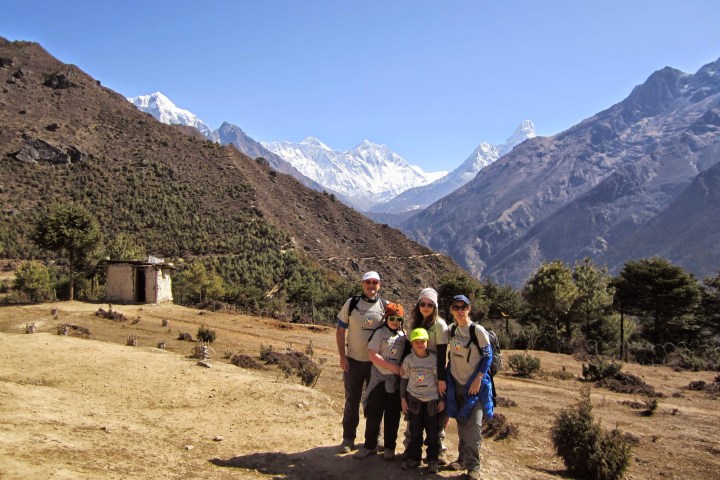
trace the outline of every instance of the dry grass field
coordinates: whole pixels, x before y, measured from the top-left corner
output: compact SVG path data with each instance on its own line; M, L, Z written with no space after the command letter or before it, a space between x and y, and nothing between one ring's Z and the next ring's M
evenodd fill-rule
M364 479L453 478L459 474L445 470L434 476L421 471L403 472L397 462L384 462L380 456L359 461L348 455L338 455L336 446L341 442L342 384L333 329L282 323L269 319L224 313L205 312L172 305L112 306L129 318L122 322L94 316L94 312L109 305L77 302L59 302L39 305L0 307L0 477L4 479L239 479ZM714 381L716 372L676 372L664 367L646 367L628 364L622 370L637 375L664 395L654 416L645 417L626 403L645 399L593 387L591 396L595 418L607 429L616 427L638 438L627 479L716 479L720 470L720 399L686 388L694 380ZM517 406L497 409L519 430L516 438L483 441L482 466L485 479L549 479L570 478L552 448L549 433L555 412L576 402L582 383L577 379L560 380L548 374L525 380L503 371L496 380L500 396L515 401ZM294 379L287 379L274 367L258 370L239 369L225 358L230 353L243 353L258 359L261 345L303 350L312 342L315 358L327 361L315 389L303 387ZM218 332L209 359L212 368L201 367L190 355L194 343L176 340L183 331L195 336L202 323ZM530 352L540 358L545 373L565 369L579 378L582 364L572 357L541 352ZM57 335L57 326L64 322L89 329L89 338ZM456 434L451 422L448 442L453 455L456 451ZM125 345L130 335L137 335L137 347ZM35 323L36 334L25 334L26 325ZM156 348L159 341L166 341L166 350Z

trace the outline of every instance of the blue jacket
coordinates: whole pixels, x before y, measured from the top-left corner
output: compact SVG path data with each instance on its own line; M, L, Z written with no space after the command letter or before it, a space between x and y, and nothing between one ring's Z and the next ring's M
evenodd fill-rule
M454 418L467 419L477 402L481 402L482 408L485 415L488 420L492 418L494 414L494 404L492 398L492 387L490 378L488 372L492 359L492 348L488 345L482 349L483 356L476 369L465 386L465 392L466 400L463 405L458 405L455 394L455 381L450 372L450 367L448 363L447 373L446 412L449 417ZM474 395L469 394L470 386L479 374L483 375L481 382L481 388L479 393Z

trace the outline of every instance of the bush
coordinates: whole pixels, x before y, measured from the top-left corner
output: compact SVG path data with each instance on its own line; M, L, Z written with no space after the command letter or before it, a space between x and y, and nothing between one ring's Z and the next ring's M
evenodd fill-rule
M483 427L482 436L488 438L489 438L494 436L496 441L503 440L512 437L517 438L518 436L519 430L517 426L508 422L505 416L500 413L495 413L491 420L483 423Z
M313 388L319 379L321 373L325 362L323 358L318 363L305 353L296 351L289 351L285 353L274 351L272 346L268 345L261 345L260 352L260 358L269 365L277 364L286 378L294 377L298 377L303 385ZM313 347L309 344L305 351L311 351Z
M631 447L619 431L615 430L609 433L603 432L598 424L594 423L590 398L590 389L586 387L581 390L581 397L577 404L559 412L555 419L551 432L551 436L554 448L563 461L566 467L574 476L598 480L613 480L621 478L630 463Z
M202 342L211 343L216 340L216 331L207 327L207 326L203 324L199 328L197 334L197 339Z
M598 386L604 387L618 393L641 394L651 397L663 397L663 394L655 391L654 387L646 383L638 377L629 373L619 372L611 378L607 378L597 382Z
M229 361L233 364L242 368L251 369L263 369L262 365L255 360L249 356L244 354L238 354L231 357L233 358Z
M589 359L588 365L582 364L582 375L586 380L593 381L598 381L616 375L622 369L622 365L614 360L609 362L603 356L594 356Z
M532 375L540 370L540 359L527 353L521 354L514 354L509 357L508 366L518 375L524 377L531 377Z
M17 270L14 285L17 290L28 296L30 302L42 302L50 300L54 297L50 271L46 266L39 262L35 261L28 261L22 263Z

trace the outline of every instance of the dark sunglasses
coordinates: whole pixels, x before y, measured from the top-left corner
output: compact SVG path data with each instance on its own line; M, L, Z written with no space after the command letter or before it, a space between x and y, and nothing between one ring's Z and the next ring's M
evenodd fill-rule
M451 306L451 310L456 311L464 311L468 310L469 306L465 304L455 304Z
M373 285L377 285L381 282L374 280L365 280L364 283Z
M388 316L387 319L387 321L403 322L403 317L399 316Z
M435 307L435 304L431 302L419 302L418 305L422 308L426 308Z

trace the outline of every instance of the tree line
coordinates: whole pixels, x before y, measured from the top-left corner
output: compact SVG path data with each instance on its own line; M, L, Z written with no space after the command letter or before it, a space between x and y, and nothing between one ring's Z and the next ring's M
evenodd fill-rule
M643 363L663 363L683 368L720 370L720 269L716 276L699 279L661 257L627 261L618 275L613 276L603 267L586 258L571 267L558 260L543 263L519 290L460 274L443 276L437 284L440 313L452 319L448 309L452 298L456 293L465 293L473 302L473 319L495 330L505 348L546 350L563 353L603 354ZM198 256L191 262L178 262L179 271L173 278L173 293L176 303L214 308L231 308L248 313L270 316L288 321L332 325L338 309L347 298L356 293L356 284L329 273L298 252L281 248L285 239L280 233L252 227L242 242L255 247L232 253ZM104 240L98 221L81 204L54 204L38 219L29 235L34 244L57 255L44 261L34 260L25 262L16 270L15 289L4 302L37 302L60 298L101 299L104 294L104 270L96 268L100 259L107 257L117 260L143 260L146 250L126 233ZM8 234L0 227L0 255L3 250Z

